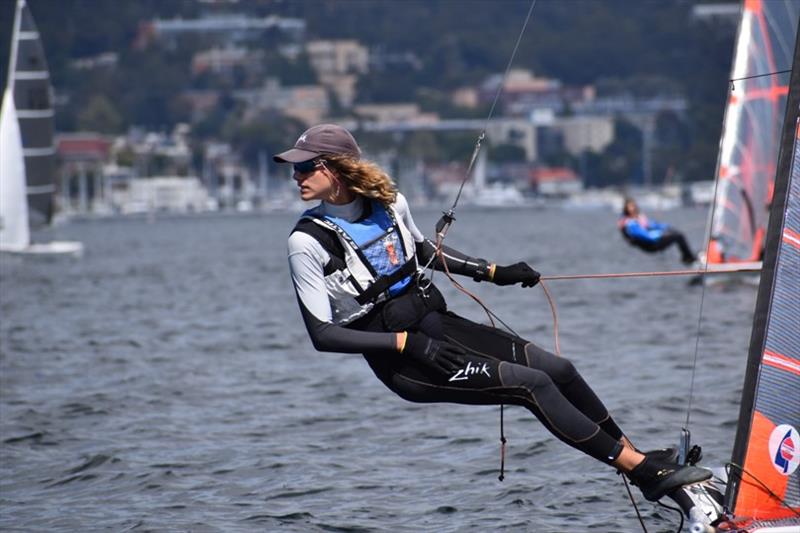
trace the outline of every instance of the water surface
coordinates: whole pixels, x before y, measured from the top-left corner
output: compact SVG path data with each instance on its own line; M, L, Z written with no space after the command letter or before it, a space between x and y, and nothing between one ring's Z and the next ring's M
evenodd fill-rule
M376 380L361 356L315 352L307 338L288 278L284 243L295 214L91 221L57 228L57 237L83 240L87 254L80 260L40 260L0 256L0 528L6 531L577 531L641 531L621 479L609 468L558 442L523 408L506 408L507 480L499 483L499 408L412 404L397 397ZM681 277L551 282L548 286L557 306L561 352L576 364L638 446L648 448L674 444L686 419L691 389L690 430L704 448L707 465L719 465L730 458L756 291L746 286L707 289L693 389L692 383L701 291ZM506 264L524 259L546 275L680 269L677 249L651 256L630 248L617 233L613 213L521 209L461 210L446 242L453 247ZM520 334L551 350L554 346L552 313L541 288L498 287L464 280L502 318ZM684 209L658 215L684 229L694 246L699 246L707 213L701 209ZM635 493L649 531L675 531L678 519ZM484 322L482 311L437 274L436 280L455 311ZM430 234L438 212L416 211L417 225Z

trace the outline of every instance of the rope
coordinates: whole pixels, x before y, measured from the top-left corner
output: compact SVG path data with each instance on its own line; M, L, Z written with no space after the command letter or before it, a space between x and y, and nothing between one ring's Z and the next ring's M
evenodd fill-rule
M708 271L704 269L693 269L669 271L639 272L596 274L562 275L541 276L540 280L553 281L569 280L588 279L631 278L638 277L658 277L698 275L739 273L754 272L760 272L761 268L751 267L733 269L721 271Z
M495 327L494 318L494 314L480 298L464 287L453 277L449 270L441 248L441 240L444 236L440 235L437 239L436 254L443 266L446 275L455 287L470 297L480 305L486 313L493 327ZM504 481L505 460L507 440L504 433L504 404L500 404L500 440L501 444L500 451L500 472L498 478L500 482ZM512 333L517 334L501 320L501 321Z
M539 284L542 288L550 306L553 318L554 336L555 354L559 356L561 355L560 350L559 336L558 329L558 317L555 302L551 296L544 282L540 277Z
M476 295L467 289L462 285L453 277L448 268L446 259L443 256L443 252L441 248L441 240L437 237L436 257L438 257L446 275L452 284L459 290L471 298L480 305L488 317L492 327L496 327L493 318L494 314L482 300Z
M568 280L591 279L629 278L640 277L665 277L670 276L703 275L711 273L756 272L760 271L760 268L751 267L732 270L727 270L723 272L708 272L707 270L699 269L653 272L639 272L596 274L564 275L541 276L539 283L543 290L550 306L553 318L553 322L555 349L556 355L561 355L560 350L558 321L558 316L554 300L551 296L544 282L545 281L559 281ZM695 349L695 358L697 355L697 346ZM687 417L687 428L688 426L688 415Z
M501 452L501 458L500 473L498 477L499 481L503 481L505 477L504 475L505 459L506 446L507 440L504 434L504 411L503 406L501 403L500 418L500 430Z
M647 529L638 507L629 486L626 476L622 472L618 471L618 475L621 475L628 495L636 514L640 524L644 533L648 533Z
M662 507L677 513L679 515L680 521L679 526L676 528L675 533L681 533L683 530L684 520L684 516L683 511L679 508L668 505L659 500L658 505Z

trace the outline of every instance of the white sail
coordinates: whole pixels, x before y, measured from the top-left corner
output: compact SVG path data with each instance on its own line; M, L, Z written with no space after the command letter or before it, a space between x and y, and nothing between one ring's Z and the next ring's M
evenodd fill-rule
M29 255L81 255L83 248L82 243L71 241L55 241L31 245L29 215L39 213L39 219L49 221L52 205L53 190L51 166L53 162L52 147L52 110L50 106L49 75L46 70L40 70L45 64L42 46L35 25L24 0L17 0L10 54L8 76L0 116L0 251ZM36 83L46 81L43 87L48 97L44 100L31 98L31 88L36 89ZM23 143L31 138L39 140L46 139L44 146ZM18 112L16 102L23 102L22 107Z
M12 91L10 87L5 90L0 117L0 250L11 251L18 251L27 248L30 242L25 166L21 135Z

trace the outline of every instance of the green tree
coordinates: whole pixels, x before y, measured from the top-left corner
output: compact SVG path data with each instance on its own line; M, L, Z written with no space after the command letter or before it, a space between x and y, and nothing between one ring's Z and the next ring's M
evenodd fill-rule
M436 161L441 160L442 154L438 140L433 132L425 131L421 131L412 133L406 136L401 146L401 151L412 158L427 161Z
M253 166L257 165L259 152L273 154L281 151L294 143L300 133L305 129L305 125L296 119L283 116L276 113L265 113L257 118L241 124L230 115L229 121L224 128L224 138L238 149L247 163Z
M586 183L591 186L624 185L640 182L642 177L642 159L641 155L642 137L640 130L630 123L619 118L615 123L615 140L600 154L584 153L580 160L580 168L586 175Z
M490 157L493 162L499 163L516 162L525 162L526 154L524 149L518 146L510 144L500 144L492 147L491 146Z
M121 133L123 121L120 114L114 105L105 95L99 94L92 97L84 109L78 116L78 129L103 133Z

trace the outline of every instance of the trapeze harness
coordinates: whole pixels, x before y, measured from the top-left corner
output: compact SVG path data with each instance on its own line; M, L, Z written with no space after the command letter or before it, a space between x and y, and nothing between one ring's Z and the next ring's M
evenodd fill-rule
M639 246L650 247L657 245L661 239L668 227L667 225L649 221L643 214L636 217L629 216L620 218L618 222L618 227L625 239L631 244Z
M655 222L640 214L638 217L622 216L618 222L618 227L626 241L630 244L637 247L646 252L659 252L674 244L679 247L684 264L694 261L695 257L683 234L664 223Z
M311 236L330 258L320 265L324 280L317 292L325 291L330 304L331 320L323 321L310 310L316 304L304 301L307 296L298 291L300 309L313 343L319 351L361 352L378 378L389 388L403 398L415 402L449 402L484 405L513 404L526 407L561 441L609 465L620 453L622 432L599 399L569 361L539 348L526 340L493 327L473 322L447 310L445 300L435 286L417 272L417 259L427 262L435 247L416 230L403 197L388 208L375 201L363 201L363 215L354 219L332 216L320 208L305 212L296 226L289 241L305 239L294 235L297 231ZM396 351L395 331L423 332L431 337L457 344L465 350L465 366L450 376L444 376ZM469 257L447 247L445 259L451 273L480 277L487 262ZM303 282L305 272L295 272L291 256L293 247L289 245L293 279Z

